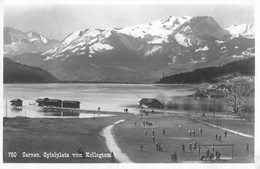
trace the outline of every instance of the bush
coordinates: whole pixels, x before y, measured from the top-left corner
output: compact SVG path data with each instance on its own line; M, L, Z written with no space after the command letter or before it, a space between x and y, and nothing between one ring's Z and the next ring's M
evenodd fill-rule
M223 112L224 108L223 102L220 100L218 100L216 107L216 111L219 112Z
M200 109L203 111L207 111L208 109L208 104L206 99L201 99L200 104Z
M186 110L192 110L193 108L192 100L189 98L188 98L184 100L183 105L183 109Z
M180 106L181 105L177 102L170 102L167 104L167 108L170 109L178 110Z
M200 102L200 109L203 111L218 112L222 112L224 108L222 101L217 99L202 99Z

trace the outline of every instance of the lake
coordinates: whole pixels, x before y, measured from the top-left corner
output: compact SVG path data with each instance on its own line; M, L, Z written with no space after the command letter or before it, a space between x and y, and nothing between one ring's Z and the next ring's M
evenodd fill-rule
M52 83L50 84L4 84L4 98L3 102L4 112L4 118L6 115L6 101L7 103L7 116L10 117L22 116L31 117L59 117L75 117L73 116L62 116L56 113L46 112L42 112L40 107L34 106L29 106L29 104L33 104L37 98L46 98L66 100L75 100L80 101L80 109L89 110L97 110L99 106L101 111L111 111L122 112L127 107L129 113L138 114L139 112L137 107L141 98L156 98L160 95L163 95L167 101L171 100L173 96L183 96L193 94L194 92L192 85L178 85L146 84L115 84L93 83ZM13 109L10 105L10 100L14 99L19 98L23 100L23 109L19 111ZM80 113L79 118L88 118L93 117L94 114ZM108 114L104 115L100 114L100 116L109 116Z

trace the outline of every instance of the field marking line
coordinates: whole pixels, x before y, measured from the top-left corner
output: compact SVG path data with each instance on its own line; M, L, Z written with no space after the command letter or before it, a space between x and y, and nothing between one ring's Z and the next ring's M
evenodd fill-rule
M205 123L213 127L228 131L229 132L236 134L241 136L250 138L254 138L254 136L246 134L233 130L225 128L220 127L209 123Z
M118 124L125 121L125 119L121 120L120 120L116 122L112 125L110 125L104 128L103 133L102 131L102 135L105 137L106 141L106 144L109 150L109 151L114 153L114 157L120 162L126 163L130 163L132 162L125 153L122 152L120 148L117 144L112 132L112 130L115 124Z

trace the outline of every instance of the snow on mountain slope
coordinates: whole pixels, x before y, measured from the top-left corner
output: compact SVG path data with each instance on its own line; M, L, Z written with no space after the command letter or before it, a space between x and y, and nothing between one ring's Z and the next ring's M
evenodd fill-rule
M175 38L177 42L181 45L186 47L191 46L192 46L191 41L190 43L190 38L189 37L184 35L184 34L177 33L176 35L175 33Z
M248 39L247 37L231 38L230 32L220 26L213 18L208 16L194 17L175 17L171 16L163 20L159 20L145 24L113 29L85 29L77 31L69 35L62 41L52 48L42 53L35 62L41 60L39 65L44 69L50 72L61 80L126 81L136 82L155 81L163 75L168 75L192 70L203 67L212 66L216 66L236 60L254 56L254 39ZM25 64L26 60L16 57L16 61L20 61ZM8 41L8 34L5 39Z
M176 17L170 16L168 19L164 20L159 20L149 23L138 25L128 27L120 29L118 32L123 34L130 35L134 37L143 39L146 38L150 39L149 38L150 34L152 36L161 37L161 41L160 42L163 40L167 40L162 38L165 37L170 34L181 25L191 19L192 18L188 16L180 17Z
M202 47L204 48L200 47L200 48L195 50L195 52L202 51L208 51L209 50L208 46Z
M4 52L5 56L22 55L20 54L27 53L37 53L45 51L50 49L55 46L58 42L57 40L49 40L48 38L44 37L37 33L31 31L25 33L16 29L8 27L4 27Z
M68 36L61 42L56 46L54 48L47 51L42 54L47 56L47 60L57 58L55 57L67 56L67 53L82 53L83 51L88 52L91 58L94 53L114 49L113 45L109 44L111 42L107 42L109 38L112 34L120 34L133 37L133 38L140 39L140 38L144 40L149 44L161 44L169 42L168 39L168 35L172 34L174 30L192 18L187 16L181 17L174 17L172 16L165 20L160 20L145 24L133 26L128 27L120 29L88 29L77 31L73 33ZM124 42L127 47L132 47L131 42L127 39L121 37L120 40ZM151 49L152 53L154 49Z
M95 44L89 47L90 51L99 52L101 52L105 50L109 50L113 49L113 47L107 44L97 43L95 43Z
M85 54L88 50L89 54L93 54L97 52L102 52L104 51L113 49L112 45L106 44L107 37L108 39L112 34L111 32L115 30L111 29L102 30L94 29L86 29L84 30L80 30L73 33L68 36L61 42L52 49L49 50L43 53L42 54L42 55L46 55L48 57L44 60L54 59L60 57L67 57L69 52L69 55L80 54ZM92 57L92 55L89 56Z
M149 50L146 51L144 55L147 56L155 54L153 53L158 53L163 50L162 46L156 46L158 45L154 46Z
M225 29L228 30L232 36L232 38L241 36L243 37L250 38L254 38L254 25L252 24L243 24L239 25L233 25L228 28Z

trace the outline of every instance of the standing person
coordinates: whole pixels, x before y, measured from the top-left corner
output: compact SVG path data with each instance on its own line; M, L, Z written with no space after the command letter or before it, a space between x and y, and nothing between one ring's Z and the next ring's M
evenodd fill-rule
M145 135L146 137L147 135L147 131L146 129L144 133Z
M143 149L143 144L141 144L139 148L140 148L140 151L144 150Z
M218 140L221 141L221 137L220 135Z
M215 152L215 145L213 143L212 147L212 151Z
M189 134L191 137L191 130L189 130Z
M152 130L152 134L154 137L155 132L156 131Z
M156 145L155 143L156 147L156 150L159 151L159 145L156 141Z
M224 132L225 137L227 137L227 131Z
M161 142L160 145L160 151L163 151L163 146Z
M185 145L186 144L182 143L182 151L184 154L185 150Z
M218 134L216 134L215 137L216 140L218 140Z
M192 143L189 144L190 151L192 151Z
M210 155L210 150L208 149L206 153L206 156L209 157Z
M114 161L114 154L115 153L111 152L111 161Z
M145 121L143 121L143 126L145 126Z
M193 136L195 136L195 130L193 128L192 133L193 131Z
M162 129L163 133L163 135L165 135L166 131L163 127L163 131Z
M137 124L137 122L135 122L135 127Z
M152 142L155 143L155 137L153 135L152 139Z
M249 144L247 142L246 147L246 152L249 152Z
M197 148L197 142L195 140L194 146L194 150L198 149Z
M218 151L217 149L215 153L216 159L218 158Z
M199 128L200 134L202 134L202 128Z

